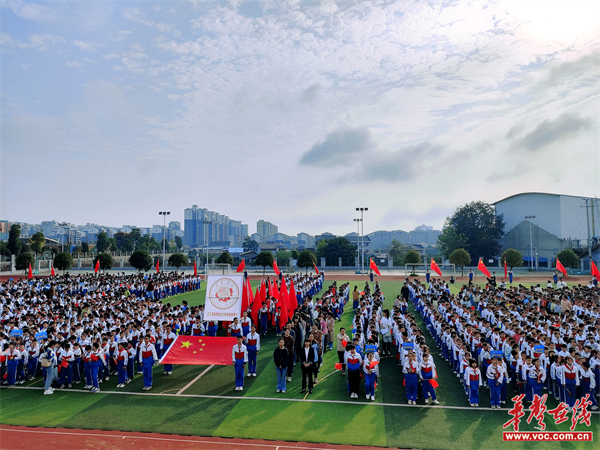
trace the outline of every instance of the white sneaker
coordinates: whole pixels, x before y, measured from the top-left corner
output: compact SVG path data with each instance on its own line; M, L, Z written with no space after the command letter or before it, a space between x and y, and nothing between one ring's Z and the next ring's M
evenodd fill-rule
M253 377L257 377L257 374L255 373L252 374Z
M240 387L239 390L242 391L243 391L243 387Z
M366 399L369 400L370 399L370 395L368 394L366 394Z
M237 391L239 391L239 387L236 386L234 390Z
M425 404L429 404L429 398L428 398L426 399L425 400Z
M44 395L52 395L54 392L50 390L45 390L44 393Z
M371 396L370 400L373 401L375 401L375 396Z
M432 403L436 405L439 405L439 401L437 400L433 400L433 402Z
M249 373L248 372L247 377L252 377L252 375L253 374Z

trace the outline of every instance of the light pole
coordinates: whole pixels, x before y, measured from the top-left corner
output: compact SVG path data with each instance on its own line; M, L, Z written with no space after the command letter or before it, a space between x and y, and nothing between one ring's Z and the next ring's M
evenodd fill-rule
M166 229L166 216L171 214L169 213L171 212L159 212L159 215L162 215L164 220L163 223L163 269L164 271L166 267L166 263L165 261L166 257L165 252L166 252L165 247L166 239L165 235Z
M526 217L524 218L529 220L530 228L530 253L531 265L532 271L534 267L533 260L533 255L532 236L532 224L530 219L535 219L536 217L535 215L531 215L529 216L524 216Z
M361 215L361 220L360 218L361 226L361 244L362 258L361 256L362 262L362 267L361 272L364 272L364 212L369 210L368 209L367 207L358 207L357 206L356 211L360 211Z
M360 224L362 221L362 219L354 218L353 221L357 223L357 243L360 241ZM360 247L357 245L357 271L360 271Z
M207 280L208 271L209 259L209 254L208 250L209 246L209 237L208 233L204 233L206 237L206 243L205 241L206 247L206 252L207 260L205 270L205 280ZM208 224L212 224L212 221L209 221L203 220L203 230L204 232L204 227Z

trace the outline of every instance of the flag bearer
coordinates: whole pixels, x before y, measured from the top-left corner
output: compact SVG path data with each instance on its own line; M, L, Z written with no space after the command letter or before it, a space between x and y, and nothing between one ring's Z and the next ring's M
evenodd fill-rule
M256 377L257 355L260 348L260 335L256 331L256 327L253 323L251 326L251 332L247 336L248 367L249 369L247 377Z
M237 340L237 344L233 346L232 353L232 358L235 370L236 385L235 390L238 391L243 391L244 375L244 370L245 366L248 361L248 355L247 351L246 346L242 344L243 339L241 335L238 335Z
M153 378L152 380L152 369L155 363L158 359L154 345L150 341L150 336L148 333L144 338L144 342L140 344L139 361L143 367L143 371L144 385L143 390L150 390L152 387Z
M170 346L174 341L177 337L175 333L172 330L171 326L167 324L165 333L163 333L161 337L162 341L163 355L166 353ZM164 375L172 375L173 364L164 364Z

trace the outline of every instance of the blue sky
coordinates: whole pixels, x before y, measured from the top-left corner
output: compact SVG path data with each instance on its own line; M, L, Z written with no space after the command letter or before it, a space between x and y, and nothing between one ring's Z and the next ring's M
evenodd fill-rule
M354 231L355 206L369 206L364 232L382 229L412 229L423 222L439 228L457 206L475 200L494 201L525 190L591 196L599 196L599 4L591 1L551 2L359 2L243 1L223 2L45 2L1 1L2 100L2 218L33 223L51 219L81 224L91 222L113 225L159 223L158 210L170 210L173 220L183 220L183 209L195 203L249 224L252 233L259 218L275 222L285 234Z

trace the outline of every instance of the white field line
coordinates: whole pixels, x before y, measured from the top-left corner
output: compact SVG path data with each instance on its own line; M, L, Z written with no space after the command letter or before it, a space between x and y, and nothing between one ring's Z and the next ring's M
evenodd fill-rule
M191 386L212 368L215 366L213 365L212 365L208 367L190 382L176 393L175 395L179 396L180 395L187 389Z

